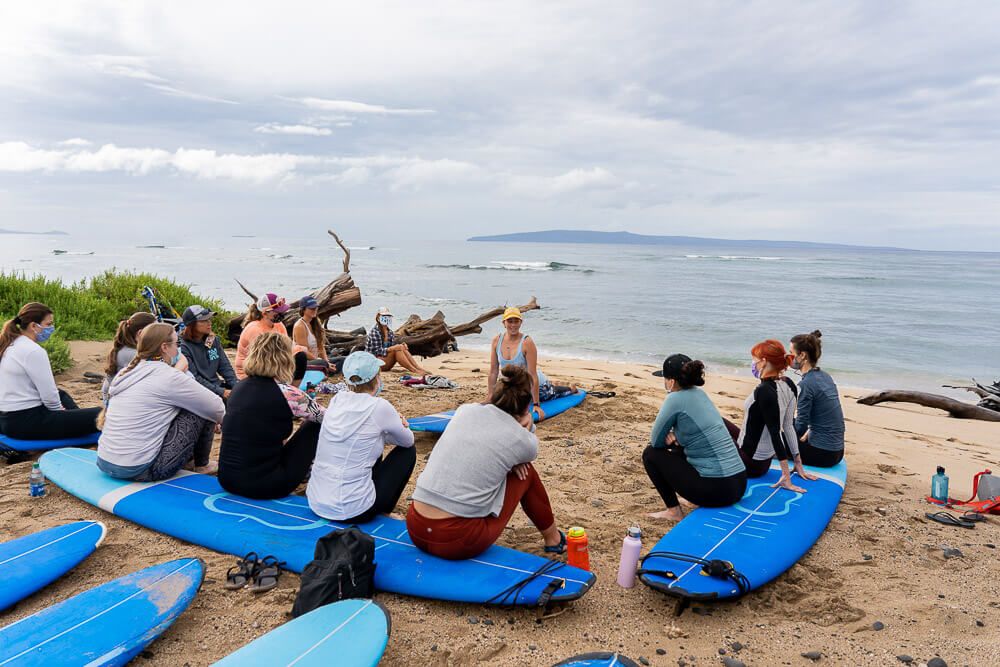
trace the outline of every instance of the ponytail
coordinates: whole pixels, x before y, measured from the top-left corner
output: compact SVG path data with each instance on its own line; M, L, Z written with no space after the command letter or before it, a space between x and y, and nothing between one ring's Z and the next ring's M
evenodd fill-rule
M259 309L255 303L251 303L245 316L241 324L244 328L252 322L260 320L263 318L263 314Z
M119 370L117 360L118 352L124 347L137 348L137 336L147 326L156 322L156 316L146 312L136 312L127 319L119 322L107 360L105 370L106 376L113 377Z
M503 368L494 389L491 399L492 404L507 413L515 417L519 417L527 411L532 401L532 380L528 372L519 366L509 365Z
M15 317L5 322L0 330L0 360L6 351L23 332L29 324L40 323L53 312L48 306L37 302L31 302L24 305Z
M790 365L791 356L786 354L785 348L779 340L769 339L756 344L751 350L751 355L769 362L776 372L780 374Z
M137 340L137 354L132 360L119 374L124 375L136 367L141 361L150 360L162 360L161 349L162 345L168 342L174 333L174 329L171 325L164 323L153 323L142 329Z
M705 383L704 375L705 371L705 366L703 362L699 360L689 360L682 365L676 378L675 378L681 389L687 389L696 386L703 386Z

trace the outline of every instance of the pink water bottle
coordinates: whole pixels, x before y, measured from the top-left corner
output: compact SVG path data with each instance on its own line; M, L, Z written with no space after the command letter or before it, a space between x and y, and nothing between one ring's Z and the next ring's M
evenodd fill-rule
M620 562L617 578L618 584L624 588L632 588L635 583L636 573L641 551L641 529L637 526L633 526L628 529L626 537L623 540Z

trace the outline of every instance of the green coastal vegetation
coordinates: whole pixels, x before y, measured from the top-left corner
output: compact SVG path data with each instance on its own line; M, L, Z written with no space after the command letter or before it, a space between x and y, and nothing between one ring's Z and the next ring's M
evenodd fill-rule
M170 304L180 313L189 305L200 304L222 315L214 320L213 327L216 334L226 343L227 316L232 315L225 310L220 302L194 293L189 286L147 273L137 273L110 269L98 275L75 283L65 284L59 280L13 272L0 272L0 321L5 321L15 316L22 305L34 301L41 302L52 308L55 314L56 333L43 346L48 353L54 373L64 372L73 364L67 340L111 340L120 321L139 311L149 311L149 305L141 291L144 286L152 287L164 305Z

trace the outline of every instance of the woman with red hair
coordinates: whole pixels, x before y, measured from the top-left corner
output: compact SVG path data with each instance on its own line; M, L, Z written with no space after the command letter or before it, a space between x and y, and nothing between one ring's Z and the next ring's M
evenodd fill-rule
M798 440L794 427L794 420L797 392L796 385L782 374L792 361L780 341L769 339L757 344L751 350L753 375L761 381L745 402L744 423L738 439L738 447L750 478L763 476L770 468L772 458L778 459L782 472L781 478L775 485L804 494L804 489L792 483L789 463L791 459L795 470L803 479L812 480L817 478L803 470L798 447Z

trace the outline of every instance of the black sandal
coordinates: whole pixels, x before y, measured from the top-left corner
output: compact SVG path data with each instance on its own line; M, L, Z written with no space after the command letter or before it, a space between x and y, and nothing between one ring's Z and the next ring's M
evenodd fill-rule
M238 560L236 565L230 568L227 572L224 587L227 590L239 590L248 584L254 577L260 562L258 555L254 552L250 552L242 558Z
M560 555L566 553L567 543L567 535L561 530L559 530L560 540L559 544L555 545L548 545L543 548L544 553L548 553Z
M616 396L616 392L612 391L591 391L587 393L591 396L598 398L611 398Z
M974 522L963 517L957 517L945 511L940 511L933 513L924 513L927 518L939 523L946 525L971 529L975 528Z
M280 561L274 556L269 555L261 559L253 577L253 584L249 586L249 590L254 593L262 593L270 590L276 587L285 561Z

